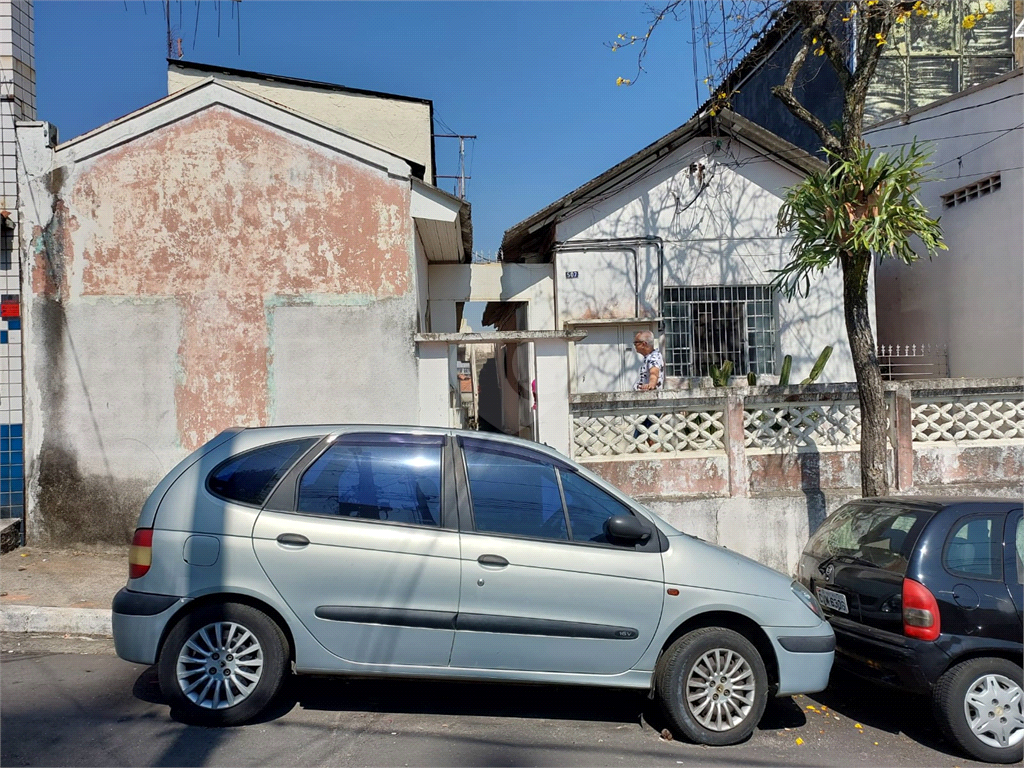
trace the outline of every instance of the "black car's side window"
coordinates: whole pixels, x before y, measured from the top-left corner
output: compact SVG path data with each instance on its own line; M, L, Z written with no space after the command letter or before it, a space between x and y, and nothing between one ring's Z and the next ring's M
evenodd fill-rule
M493 449L467 441L463 445L476 531L558 540L569 540L557 478L554 467L499 448Z
M1007 520L1006 545L1008 551L1006 561L1007 566L1006 581L1012 584L1024 584L1024 521L1019 511L1010 515Z
M632 516L630 509L604 491L583 478L569 471L561 471L560 474L573 540L597 543L609 543L604 531L604 522L615 515Z
M441 453L442 439L413 441L372 439L337 442L314 461L302 476L299 486L297 511L313 514L339 516L417 525L436 526L440 524Z
M943 556L943 564L950 573L972 578L989 579L1002 579L1002 558L1001 554L1002 516L987 515L972 517L959 521L953 525L945 546Z

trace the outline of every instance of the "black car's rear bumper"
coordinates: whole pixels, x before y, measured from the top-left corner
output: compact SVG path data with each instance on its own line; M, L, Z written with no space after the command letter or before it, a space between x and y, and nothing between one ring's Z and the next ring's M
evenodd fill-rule
M837 666L874 681L917 693L929 693L939 677L949 666L952 657L943 649L942 637L932 642L919 640L885 632L865 630L832 621L836 638L835 662Z

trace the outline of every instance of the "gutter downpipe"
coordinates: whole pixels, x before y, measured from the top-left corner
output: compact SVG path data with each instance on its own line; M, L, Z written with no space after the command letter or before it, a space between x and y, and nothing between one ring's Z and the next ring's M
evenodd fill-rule
M659 322L659 331L663 331L664 321L663 303L664 283L664 261L663 238L649 235L644 237L599 239L589 240L575 240L557 244L552 248L552 256L560 252L603 251L626 251L632 253L634 260L634 276L636 283L635 306L634 317L639 317L639 295L640 291L639 276L639 263L638 250L641 245L656 245L658 253L658 296L657 303Z

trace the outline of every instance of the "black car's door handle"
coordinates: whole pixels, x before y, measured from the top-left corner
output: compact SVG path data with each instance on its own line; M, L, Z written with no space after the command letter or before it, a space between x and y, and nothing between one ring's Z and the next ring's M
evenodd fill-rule
M276 540L280 544L291 547L303 547L308 546L310 542L308 538L300 534L288 533L278 535Z
M490 554L483 554L478 557L478 561L481 565L503 567L508 566L509 562L507 559L498 555Z

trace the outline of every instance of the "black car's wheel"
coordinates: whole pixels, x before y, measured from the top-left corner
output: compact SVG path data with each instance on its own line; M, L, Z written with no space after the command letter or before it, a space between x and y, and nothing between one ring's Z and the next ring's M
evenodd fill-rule
M987 762L1002 763L1016 763L1024 759L1024 725L1022 667L1002 658L977 658L955 665L941 677L935 689L934 698L937 719L954 737L959 745L973 757Z
M725 628L709 627L693 631L675 641L663 654L656 672L656 691L667 716L678 731L696 743L719 746L734 744L745 739L753 732L765 709L768 690L767 676L763 660L754 646L739 633Z
M204 606L183 618L171 631L163 644L158 662L158 671L161 690L170 702L174 713L190 723L212 726L235 725L248 721L264 709L276 695L286 677L289 656L286 638L278 625L264 613L250 606L229 603Z

